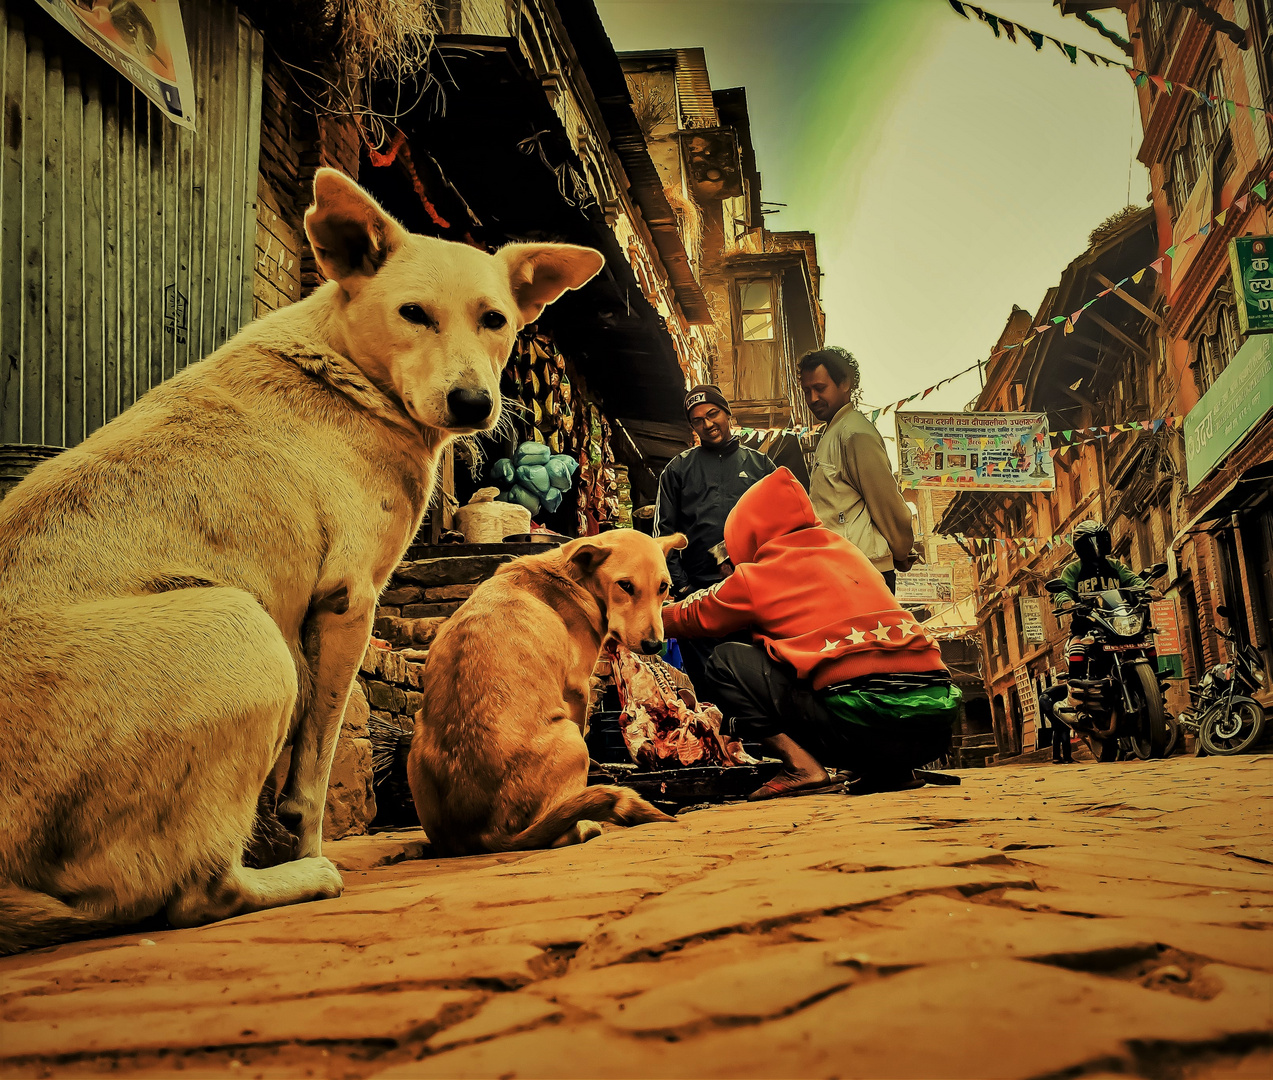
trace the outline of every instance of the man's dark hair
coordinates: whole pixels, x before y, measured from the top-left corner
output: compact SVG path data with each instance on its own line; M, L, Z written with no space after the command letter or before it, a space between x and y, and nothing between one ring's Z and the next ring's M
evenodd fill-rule
M835 346L828 346L823 348L805 353L797 363L800 373L811 373L820 366L825 367L828 374L837 385L843 385L846 380L851 380L850 403L856 409L860 402L860 374L858 362L848 350Z

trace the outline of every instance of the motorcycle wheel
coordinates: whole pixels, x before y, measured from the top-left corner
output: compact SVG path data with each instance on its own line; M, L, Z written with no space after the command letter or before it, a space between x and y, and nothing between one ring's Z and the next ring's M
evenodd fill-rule
M1165 757L1170 737L1170 730L1165 704L1155 675L1145 664L1134 665L1128 688L1134 702L1139 701L1137 730L1130 735L1136 757L1142 760Z
M1163 756L1168 757L1173 756L1177 750L1182 748L1183 733L1178 722L1174 717L1168 716L1167 720L1170 732L1168 744Z
M1256 744L1263 732L1265 717L1262 707L1254 701L1248 699L1235 701L1231 710L1227 712L1221 707L1212 710L1202 721L1199 732L1199 741L1209 755L1229 756L1243 753Z

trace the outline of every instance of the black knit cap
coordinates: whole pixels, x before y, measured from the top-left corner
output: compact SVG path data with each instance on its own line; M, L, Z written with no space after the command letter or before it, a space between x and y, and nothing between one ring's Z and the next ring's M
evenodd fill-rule
M718 388L712 385L703 384L694 387L687 393L684 406L687 418L693 408L704 403L709 403L717 406L728 414L733 415L724 396Z

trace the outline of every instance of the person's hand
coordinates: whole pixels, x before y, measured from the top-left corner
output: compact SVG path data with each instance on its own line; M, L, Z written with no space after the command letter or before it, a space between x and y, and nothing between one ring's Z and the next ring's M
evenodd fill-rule
M922 558L918 551L913 550L902 560L895 560L895 568L897 572L907 572Z

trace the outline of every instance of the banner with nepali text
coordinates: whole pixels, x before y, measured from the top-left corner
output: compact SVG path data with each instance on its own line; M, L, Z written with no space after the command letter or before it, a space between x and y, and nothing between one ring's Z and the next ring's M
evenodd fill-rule
M931 413L907 412L895 414L900 468L899 477L902 488L933 488L1026 491L1055 489L1055 478L1046 413Z

